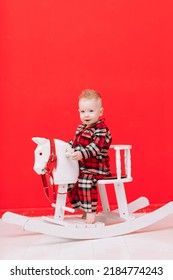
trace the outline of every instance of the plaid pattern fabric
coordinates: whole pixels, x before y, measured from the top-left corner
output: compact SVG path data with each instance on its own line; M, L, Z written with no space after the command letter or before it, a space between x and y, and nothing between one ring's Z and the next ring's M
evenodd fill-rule
M110 145L112 140L112 137L110 132L104 121L104 119L102 119L92 126L88 128L83 124L79 125L77 129L76 134L73 141L70 141L70 143L75 150L76 151L81 151L83 158L79 163L80 170L81 170L85 173L106 175L106 176L110 175L110 169L108 151Z
M98 194L97 193L97 180L110 175L110 166L109 161L108 150L112 140L111 134L103 119L102 119L92 126L87 128L86 125L82 124L78 126L74 140L69 142L75 151L82 151L83 159L79 161L80 174L77 182L74 186L69 184L69 189L68 196L72 205L72 207L76 209L80 208L87 212L95 212L97 209Z
M78 181L75 185L72 185L72 184L68 186L68 197L73 208L76 209L81 209L86 212L96 212L97 208L98 197L97 190L97 180L102 178L102 176L101 175L95 176L91 174L86 174L81 171L79 176Z

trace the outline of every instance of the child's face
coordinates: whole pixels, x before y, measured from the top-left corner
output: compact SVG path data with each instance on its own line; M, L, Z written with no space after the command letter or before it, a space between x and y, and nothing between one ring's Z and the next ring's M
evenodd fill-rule
M101 106L101 101L99 100L93 99L89 99L83 98L79 100L79 108L80 118L82 122L83 123L89 127L98 121L99 117L103 114L103 109Z

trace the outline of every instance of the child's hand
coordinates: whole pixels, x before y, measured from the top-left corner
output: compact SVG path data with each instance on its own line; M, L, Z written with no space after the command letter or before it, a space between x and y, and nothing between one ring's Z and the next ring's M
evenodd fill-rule
M81 160L83 157L81 152L79 151L75 151L77 152L73 152L72 155L72 159L75 160Z

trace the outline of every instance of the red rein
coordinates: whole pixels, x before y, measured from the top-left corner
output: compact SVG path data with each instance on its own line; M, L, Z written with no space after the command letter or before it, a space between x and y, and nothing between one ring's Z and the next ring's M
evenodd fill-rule
M47 197L51 203L55 203L56 201L56 196L57 192L56 189L56 185L54 184L53 171L57 166L57 158L56 154L55 143L54 139L50 139L50 155L47 163L45 167L45 174L41 175L44 189L45 193Z

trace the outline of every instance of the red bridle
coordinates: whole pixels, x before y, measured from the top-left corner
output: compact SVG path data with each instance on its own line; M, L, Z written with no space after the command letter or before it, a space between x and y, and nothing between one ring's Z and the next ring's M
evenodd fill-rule
M42 179L43 185L45 192L46 195L49 200L54 203L56 202L56 196L57 192L56 189L56 185L54 184L53 171L57 166L57 157L56 152L55 143L54 139L50 139L50 155L47 163L44 169L45 170L45 174L41 175ZM50 179L51 181L52 179L52 185L51 183ZM50 194L51 192L52 194L52 195Z

